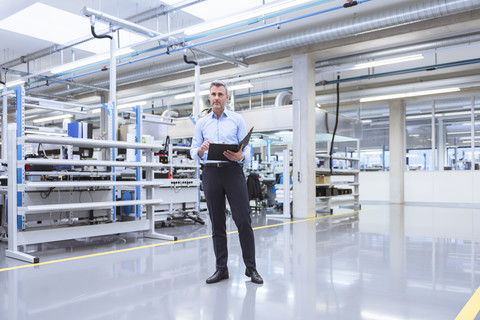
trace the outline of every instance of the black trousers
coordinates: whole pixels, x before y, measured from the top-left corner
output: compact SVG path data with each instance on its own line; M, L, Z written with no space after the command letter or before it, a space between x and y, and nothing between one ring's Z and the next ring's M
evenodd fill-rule
M202 178L203 188L212 225L212 234L214 251L216 258L216 270L222 270L227 268L228 253L226 229L226 202L225 197L227 197L231 210L233 219L236 225L238 230L243 259L246 267L252 268L256 268L255 257L255 249L254 236L251 224L250 210L248 196L246 181L241 165L237 164L226 167L213 167L205 166L202 171Z

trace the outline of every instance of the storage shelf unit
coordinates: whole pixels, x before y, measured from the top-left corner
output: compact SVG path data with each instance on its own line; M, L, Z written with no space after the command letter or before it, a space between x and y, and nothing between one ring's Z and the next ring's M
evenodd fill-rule
M167 167L168 165L154 162L154 152L164 146L159 145L106 140L99 140L65 137L55 137L32 135L25 135L24 106L24 89L17 87L16 91L17 113L17 123L9 124L8 129L8 197L9 201L8 212L8 246L6 256L32 263L39 263L39 258L20 251L20 247L31 244L128 232L143 232L144 236L164 240L177 240L174 236L163 235L155 232L153 206L163 202L162 198L154 195L153 188L164 185L164 181L153 181L153 169ZM99 148L106 151L108 160L86 160L25 158L26 145L37 143L65 146ZM136 161L124 162L115 160L115 148L135 149L137 154ZM135 181L116 181L115 167L124 167L135 168ZM116 201L115 189L122 186L136 188L135 199ZM132 220L124 221L117 219L115 207L135 206L137 209ZM44 171L48 176L55 177L55 181L38 181L38 174L33 171L26 173L26 165L35 165L50 168ZM57 168L70 168L65 182L59 179L65 172ZM141 167L146 171L146 181L141 181ZM84 182L86 172L95 178ZM99 173L95 166L104 168L104 175ZM142 216L140 206L146 207L146 214ZM146 161L141 161L141 151L145 153ZM49 196L54 188L58 196ZM147 196L142 198L142 185ZM86 193L88 198L82 198Z
M322 160L322 166L316 170L316 175L324 176L328 183L324 182L315 184L317 191L327 191L331 193L327 195L321 195L317 192L316 203L317 201L317 212L326 213L333 213L333 207L336 206L347 207L356 210L360 210L359 195L359 159L357 158L340 156L331 156L317 151L316 157ZM330 170L330 160L339 160L343 162L343 165L342 169L333 168ZM348 189L350 193L344 194L335 194L335 190L336 186L341 186L340 190Z
M161 204L157 204L153 207L154 211L154 217L155 221L171 221L177 219L189 219L202 224L205 222L199 217L200 207L200 193L199 166L195 161L184 159L174 153L179 152L189 152L190 147L184 146L175 146L169 143L168 148L168 163L163 165L171 172L175 172L172 179L155 179L153 180L160 183L154 187L155 193L164 200Z

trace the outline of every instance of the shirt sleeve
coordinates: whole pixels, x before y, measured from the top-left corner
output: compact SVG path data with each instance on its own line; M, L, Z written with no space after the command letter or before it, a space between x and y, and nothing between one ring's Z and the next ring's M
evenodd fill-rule
M206 158L206 154L205 152L202 158L199 157L198 152L199 149L204 141L204 140L201 127L201 122L197 120L197 124L195 125L194 134L192 141L190 152L191 158L195 160L200 161L205 158Z
M238 135L238 141L241 141L247 134L246 126L243 117L241 117L239 122ZM245 164L250 162L251 156L251 152L250 141L247 146L243 146L242 154L245 156L244 160L239 162L245 163Z

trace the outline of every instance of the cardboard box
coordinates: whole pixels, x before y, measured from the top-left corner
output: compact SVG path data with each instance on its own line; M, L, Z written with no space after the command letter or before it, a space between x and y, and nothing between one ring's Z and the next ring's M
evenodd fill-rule
M316 184L329 184L330 182L330 176L328 176L317 174L316 177Z

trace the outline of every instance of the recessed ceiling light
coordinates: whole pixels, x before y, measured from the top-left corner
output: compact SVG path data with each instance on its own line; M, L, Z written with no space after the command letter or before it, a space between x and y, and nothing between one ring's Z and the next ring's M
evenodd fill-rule
M378 96L375 96L362 98L361 97L360 102L367 102L387 100L398 99L420 96L438 94L444 93L457 92L461 89L457 87L453 87L451 88L437 89L421 91L416 91L401 93Z

